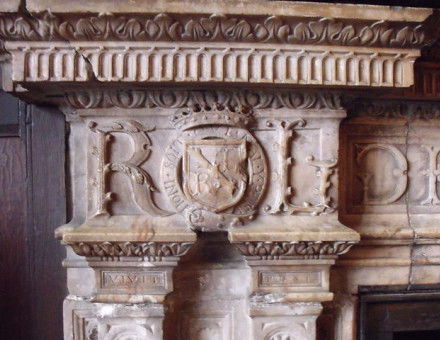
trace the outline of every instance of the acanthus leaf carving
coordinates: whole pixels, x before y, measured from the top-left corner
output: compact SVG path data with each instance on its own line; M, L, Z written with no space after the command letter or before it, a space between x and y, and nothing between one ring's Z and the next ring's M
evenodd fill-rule
M358 117L389 118L397 118L411 120L421 119L424 120L440 118L440 106L438 103L434 102L400 101L390 100L383 101L379 100L372 101L367 99L358 99L344 104L348 109L350 116Z
M76 109L101 108L117 107L126 108L142 108L146 107L151 108L155 107L168 108L182 108L199 106L200 107L212 106L216 104L231 107L252 107L255 109L276 108L280 108L284 107L292 109L323 109L338 110L342 109L341 99L341 95L335 92L295 91L242 90L232 91L223 90L209 91L194 91L176 90L172 91L166 90L159 91L129 90L111 90L107 91L97 90L92 90L88 91L78 91L66 93L66 103Z
M123 257L143 257L148 259L151 261L161 261L163 257L169 257L184 256L193 243L185 242L118 242L104 241L102 242L85 242L69 243L69 244L77 255L88 257L100 257L104 259L109 259Z
M329 256L337 256L345 253L356 243L349 241L278 241L246 241L248 242L236 243L236 245L243 256L258 257L261 259L275 259L292 257L303 258L317 258Z
M268 42L298 44L322 44L355 46L416 47L425 44L425 36L422 25L385 21L351 23L328 18L320 18L316 20L300 18L284 18L273 16L268 17L261 23L249 17L237 17L214 14L210 16L182 17L176 15L172 16L164 13L153 16L105 14L96 15L90 14L77 17L63 18L47 12L42 14L35 14L31 17L3 14L0 18L0 37L5 40L88 40L95 41L100 40L161 41L195 41Z

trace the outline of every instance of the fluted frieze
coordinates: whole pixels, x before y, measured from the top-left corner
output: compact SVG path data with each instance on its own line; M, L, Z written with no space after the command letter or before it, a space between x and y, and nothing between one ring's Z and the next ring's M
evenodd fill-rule
M349 48L338 46L288 45L281 46L272 44L257 45L248 43L235 44L205 43L133 42L117 43L101 42L79 42L75 43L51 42L7 42L5 46L12 56L12 81L17 83L66 82L96 82L109 83L113 82L150 83L227 83L321 85L395 87L405 87L411 85L413 80L413 63L419 54L418 50L378 49L371 50L365 47Z

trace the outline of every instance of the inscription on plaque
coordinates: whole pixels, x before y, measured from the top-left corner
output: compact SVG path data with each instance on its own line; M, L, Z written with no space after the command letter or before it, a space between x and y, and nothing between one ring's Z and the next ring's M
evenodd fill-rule
M317 287L321 286L321 272L317 271L313 272L298 271L280 272L271 272L259 271L259 287L281 287L298 286Z
M158 271L140 272L109 271L103 271L101 274L101 287L108 289L166 289L167 284L166 273Z

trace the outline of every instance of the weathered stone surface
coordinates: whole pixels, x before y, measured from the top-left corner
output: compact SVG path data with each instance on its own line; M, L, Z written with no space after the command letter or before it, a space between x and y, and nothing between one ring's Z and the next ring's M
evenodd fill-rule
M9 1L4 1L0 3L0 12L16 12L20 9L19 8L21 1L19 0L11 0Z
M342 340L354 339L358 289L360 285L403 285L439 283L439 150L438 139L440 108L437 102L412 102L386 99L385 90L395 96L414 82L413 64L423 46L431 43L433 29L426 20L433 10L271 1L144 1L77 1L29 0L23 3L30 15L18 14L15 2L0 5L1 68L4 88L32 101L51 103L62 107L69 121L69 176L72 193L72 220L55 234L67 246L68 296L65 302L65 340L153 339L256 340L316 339L316 320L324 305L331 310L327 332ZM425 59L422 87L417 83L411 98L435 97L438 84ZM352 91L356 86L366 93Z
M107 0L96 2L85 1L65 2L54 0L27 0L27 9L32 12L39 12L49 10L53 12L85 12L104 13L108 12L139 13L145 12L154 13L168 12L175 13L228 13L242 15L273 15L319 17L326 17L346 19L408 21L423 21L432 13L432 9L421 8L421 9L397 7L375 6L361 5L361 6L334 4L298 2L291 2L260 0L238 0L234 1L222 0L185 0L181 1L139 0L125 0L119 1Z
M126 4L112 1L107 3L85 2L66 3L37 1L26 4L33 15L0 16L0 37L5 41L4 49L13 56L10 60L12 72L5 65L5 87L12 90L44 83L96 82L177 83L197 82L212 83L296 84L300 85L406 87L413 83L413 62L420 54L419 49L432 40L422 23L433 11L426 9L394 9L371 6L329 5L287 3L275 1L239 2L209 2L150 2L146 13L142 2ZM58 87L45 88L48 100L54 99L47 92L54 91L60 96ZM131 8L122 15L117 13L124 7ZM67 17L61 14L65 11L78 14ZM189 10L193 16L185 16Z

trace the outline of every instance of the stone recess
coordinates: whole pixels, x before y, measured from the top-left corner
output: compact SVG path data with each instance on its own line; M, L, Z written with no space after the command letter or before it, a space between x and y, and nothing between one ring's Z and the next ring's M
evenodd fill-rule
M330 286L334 287L335 297L334 303L329 304L327 315L331 314L335 327L335 339L354 339L356 334L357 296L359 286L393 286L410 287L439 283L439 230L438 221L439 215L437 171L439 161L437 151L438 147L439 107L438 102L423 101L381 100L358 100L350 105L349 112L351 118L346 120L341 128L341 147L340 154L342 155L340 192L341 204L339 215L340 221L361 233L361 242L352 249L349 254L343 255L332 269ZM426 91L425 98L432 98L431 91Z
M27 0L27 14L0 3L1 64L3 88L28 100L59 105L69 121L69 174L72 192L72 221L56 230L56 235L67 248L68 295L64 304L65 340L161 339L246 340L316 339L316 319L337 293L334 317L349 321L351 326L336 327L337 339L352 340L356 286L376 282L369 276L374 265L397 265L397 282L411 270L410 283L430 283L439 280L431 265L438 259L425 254L438 252L438 228L432 224L440 198L437 191L439 147L436 142L438 110L424 108L419 115L430 120L412 119L413 106L389 109L392 102L358 103L347 96L349 89L397 89L414 84L413 64L423 46L431 43L430 9L391 9L386 7L314 4L273 1L151 1L79 1ZM385 272L383 282L395 283L392 272ZM347 115L347 106L351 116L340 131L340 123ZM330 280L330 268L341 255L337 265Z

